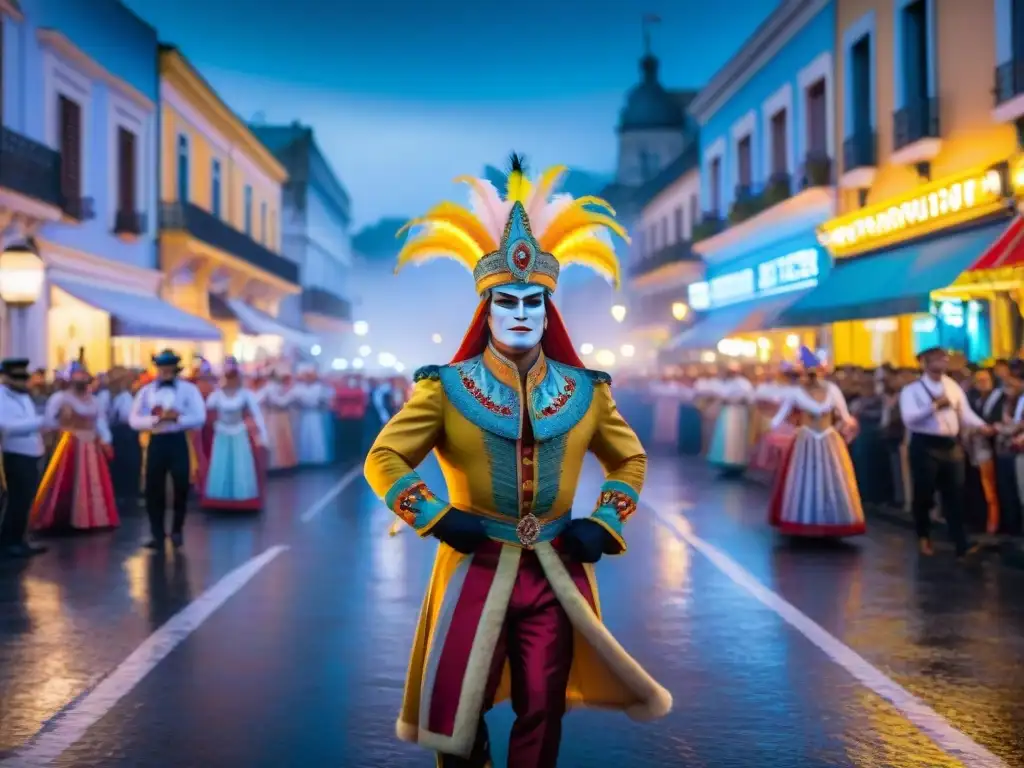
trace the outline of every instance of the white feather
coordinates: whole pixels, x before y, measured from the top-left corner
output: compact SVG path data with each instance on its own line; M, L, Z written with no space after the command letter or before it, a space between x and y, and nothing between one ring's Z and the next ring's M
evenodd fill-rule
M504 228L505 223L511 210L511 205L507 204L492 183L484 179L477 179L477 186L470 187L470 207L472 211L483 224L496 242L500 241Z

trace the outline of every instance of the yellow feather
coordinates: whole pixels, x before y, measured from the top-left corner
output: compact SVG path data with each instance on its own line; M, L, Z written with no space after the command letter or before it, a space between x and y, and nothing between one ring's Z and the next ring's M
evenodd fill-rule
M580 201L576 200L564 210L560 211L548 225L540 240L541 249L551 253L562 240L578 230L595 225L602 225L629 243L627 231L614 219L606 215L587 210L578 205Z
M469 210L463 206L450 202L442 202L427 212L421 219L421 223L428 221L433 223L444 222L457 228L473 240L479 247L483 253L495 251L498 245L483 223Z
M457 261L468 269L472 271L479 259L479 255L472 250L463 239L449 232L437 230L408 240L398 255L395 268L396 273L410 263L421 263L438 258L449 258Z
M574 265L586 266L601 275L610 280L615 288L620 287L620 269L617 257L610 247L594 239L591 243L581 245L566 254L560 261L563 266Z
M575 204L582 207L587 205L599 208L605 211L611 216L615 216L616 212L612 206L604 199L594 196L583 196L574 200Z
M552 167L544 171L536 183L533 188L533 193L529 207L533 209L533 201L549 197L560 181L562 177L569 169L562 165Z
M551 252L557 259L561 260L562 255L570 251L574 248L595 239L595 234L604 229L603 225L593 224L576 231L561 240L558 244Z
M512 171L507 175L506 192L505 198L507 202L516 202L525 203L529 196L532 185L523 173L519 171Z

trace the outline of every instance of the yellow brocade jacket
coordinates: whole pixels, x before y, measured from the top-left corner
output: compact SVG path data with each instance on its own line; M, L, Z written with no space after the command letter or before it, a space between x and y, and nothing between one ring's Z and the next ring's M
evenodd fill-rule
M365 475L372 488L398 516L424 537L451 507L480 516L492 539L519 546L516 527L521 517L531 513L540 521L539 542L553 540L567 525L586 452L594 452L607 474L591 519L605 528L625 552L622 525L635 512L646 469L646 454L637 437L619 413L610 392L609 375L561 364L541 356L527 375L524 394L517 367L490 347L482 355L459 364L421 368L414 376L415 386L411 399L380 433L366 460ZM414 470L434 449L449 490L447 502L426 486ZM529 418L534 441L522 441L522 419Z
M566 695L567 706L619 709L635 720L663 717L671 708L672 697L633 660L602 623L593 565L568 562L550 543L569 523L571 509L586 452L594 452L607 473L590 520L606 529L624 551L623 524L635 512L647 464L643 446L615 407L607 374L564 365L541 357L526 376L525 392L516 366L489 347L482 355L457 364L419 369L410 401L381 431L367 458L364 472L371 487L400 518L423 536L453 507L479 517L491 538L503 543L496 565L490 571L474 565L474 557L440 544L414 637L403 701L396 729L399 738L445 754L468 756L474 743L490 664L524 550L515 528L522 517L532 514L540 525L532 550L573 626L573 659ZM414 469L434 450L447 483L448 499L426 486ZM460 664L443 653L450 638L472 635L472 649ZM485 601L477 587L472 605L460 611L463 587L473 579L487 581ZM509 696L509 669L507 663L493 703ZM533 440L523 440L523 420L529 418Z

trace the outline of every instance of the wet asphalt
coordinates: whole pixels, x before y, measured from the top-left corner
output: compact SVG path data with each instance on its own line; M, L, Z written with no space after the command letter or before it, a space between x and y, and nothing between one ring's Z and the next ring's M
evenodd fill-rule
M264 768L434 765L431 755L395 740L393 730L414 626L435 545L408 533L388 538L392 517L359 479L327 505L319 502L344 473L333 469L272 480L265 514L191 515L183 553L159 558L139 548L146 535L141 510L127 510L121 530L56 541L51 552L26 564L0 563L0 766L40 732L62 727L66 714L153 632L237 567L278 543L288 547L179 644L52 765L115 768ZM885 523L873 524L869 535L847 544L802 547L775 538L764 522L766 490L754 483L718 481L699 461L653 458L644 506L627 526L629 553L600 563L598 574L606 622L638 660L675 695L674 711L659 723L636 724L615 713L574 712L567 715L561 766L686 766L714 768L973 765L954 759L903 715L732 578L725 568L686 543L680 525L709 544L1009 766L1024 766L1024 573L985 559L957 567L948 549L920 562L910 533ZM511 713L506 706L489 715L499 766ZM589 511L601 476L596 466L586 468L577 505ZM436 484L440 477L432 464L423 473ZM304 523L304 511L321 511Z

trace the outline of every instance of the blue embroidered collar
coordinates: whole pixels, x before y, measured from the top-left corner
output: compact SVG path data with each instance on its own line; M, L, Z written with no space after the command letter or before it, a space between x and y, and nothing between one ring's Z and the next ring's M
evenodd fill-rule
M520 376L517 366L489 345L483 354L464 362L442 367L438 374L449 402L468 420L482 429L510 440L517 440L522 436L523 396ZM556 438L568 432L580 421L589 408L593 397L593 383L587 371L549 360L542 353L527 374L525 399L534 437L539 442Z

